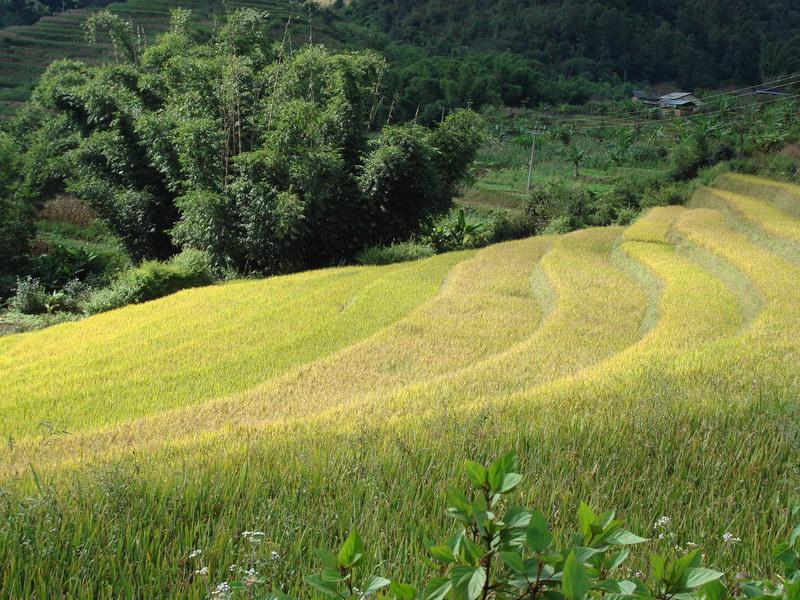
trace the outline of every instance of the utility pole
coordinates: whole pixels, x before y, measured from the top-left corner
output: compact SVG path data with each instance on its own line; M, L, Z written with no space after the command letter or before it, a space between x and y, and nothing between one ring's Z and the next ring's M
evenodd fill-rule
M535 155L536 147L536 136L544 132L545 131L544 127L540 125L535 125L531 132L532 140L531 149L528 173L526 193L530 195L532 180L532 175Z

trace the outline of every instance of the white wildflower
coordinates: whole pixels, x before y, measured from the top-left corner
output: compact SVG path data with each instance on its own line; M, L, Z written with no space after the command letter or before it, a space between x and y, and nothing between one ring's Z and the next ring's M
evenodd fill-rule
M252 544L257 544L263 541L266 534L264 532L256 531L246 531L241 533L241 537L245 539Z
M203 567L195 571L195 574L203 576L207 576L209 571L207 566L203 566Z
M201 549L196 549L189 554L189 559L193 559L203 554Z
M276 562L280 560L280 556L278 552L273 550L271 553L271 560Z
M656 522L653 527L655 529L661 528L665 529L669 526L671 522L670 518L666 516L661 516Z
M741 538L735 537L732 533L728 532L725 532L722 538L724 543L729 544L734 544L738 543L742 541Z
M689 548L696 548L697 546L697 544L693 542L689 541L691 542L686 542L686 546Z
M224 600L230 597L231 591L230 585L226 582L222 582L215 587L212 591L210 597L215 600Z

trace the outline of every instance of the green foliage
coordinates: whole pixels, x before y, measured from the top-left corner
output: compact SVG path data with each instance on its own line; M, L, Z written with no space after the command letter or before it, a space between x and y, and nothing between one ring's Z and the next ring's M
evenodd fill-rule
M596 198L596 194L584 187L561 179L551 178L534 187L525 205L525 211L537 232L542 232L553 222L558 221L558 227L549 229L549 233L556 231L562 233L585 227L592 222L592 214Z
M166 259L178 249L195 248L211 254L215 268L251 273L280 273L352 260L362 248L406 238L427 222L448 211L457 186L464 178L482 139L482 122L473 112L456 110L433 130L411 125L388 127L368 144L369 125L379 102L377 95L385 69L384 59L373 52L333 53L318 45L294 51L273 43L268 34L276 23L263 11L244 9L229 14L207 43L196 43L189 29L189 13L180 10L172 12L170 30L146 50L139 47L131 24L108 10L97 13L86 23L88 32L108 31L124 62L95 68L76 61L58 61L47 69L15 128L19 130L24 151L21 166L23 195L38 202L66 190L87 202L118 236L133 260Z
M102 10L90 15L86 22L85 26L87 37L91 43L97 44L98 32L103 31L107 32L114 48L115 54L119 56L124 60L131 62L137 62L139 53L136 43L133 25L119 16L107 10Z
M34 231L34 217L32 207L14 196L14 187L13 174L18 167L17 150L9 137L0 130L0 274L13 274L17 272L24 262Z
M360 264L367 265L384 265L418 260L430 257L435 253L434 248L427 244L410 241L406 242L393 243L387 246L375 246L366 249L359 254L356 259Z
M52 291L41 281L29 276L18 280L14 296L9 300L8 304L10 311L25 315L37 315L63 313L80 313L80 306L85 290L84 286L79 280L75 279L69 281L56 290Z
M81 246L67 246L58 244L48 249L46 253L38 255L32 259L31 269L49 289L53 289L62 287L72 280L84 280L93 276L101 275L105 271L105 266L98 255Z
M15 294L9 301L9 308L20 313L34 315L48 312L47 308L49 295L43 284L39 281L31 277L27 277L17 282Z
M159 298L184 289L208 285L213 282L212 263L211 258L201 251L191 249L178 254L169 262L147 261L138 267L124 272L107 288L96 290L87 300L85 305L87 313L96 313L114 309L133 303L139 303Z
M380 28L390 39L421 47L427 55L458 56L461 48L468 47L483 51L490 65L492 53L504 52L539 62L539 72L555 73L564 87L572 80L678 81L683 86L713 86L721 82L753 83L763 76L796 72L800 18L791 2L759 0L738 7L734 11L725 3L699 5L688 0L662 5L631 3L620 5L584 0L569 3L510 0L488 3L474 0L394 2L389 0L354 0L350 11L357 17ZM527 81L507 67L497 70L495 76L503 84L489 87L510 97L519 94L536 102L537 98Z
M397 600L454 598L458 600L517 599L580 600L610 596L619 599L655 600L675 597L702 600L763 597L784 600L796 600L800 591L800 524L793 529L788 542L777 547L773 557L783 566L782 578L777 580L745 581L739 574L729 587L721 583L725 573L702 566L702 556L699 548L683 553L649 553L649 571L635 573L623 566L635 547L649 541L625 529L613 512L597 513L584 502L578 508L578 529L563 542L555 540L543 512L510 504L507 498L523 479L514 454L509 452L488 465L466 460L465 469L471 488L466 494L452 487L447 489L447 514L457 522L457 530L442 544L425 543L437 575L418 589L412 585L372 574L360 567L365 561L366 549L357 531L353 529L335 556L326 550L318 553L325 567L321 574L306 577L305 582L319 594L344 599L366 598L376 594ZM799 506L792 512L795 519L800 515Z

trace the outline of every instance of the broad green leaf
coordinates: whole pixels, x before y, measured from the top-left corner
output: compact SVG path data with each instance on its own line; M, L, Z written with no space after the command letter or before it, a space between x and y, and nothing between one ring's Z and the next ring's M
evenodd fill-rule
M459 598L463 600L474 600L480 596L484 585L486 581L486 573L482 566L475 567L459 566L453 569L451 577L454 589Z
M691 567L686 570L681 579L680 586L681 590L692 590L702 586L712 581L714 581L722 577L723 573L713 570L701 567Z
M448 579L433 579L426 587L423 593L424 600L441 600L449 593L452 588L452 581Z
M581 533L585 538L591 536L592 530L592 525L597 518L594 512L589 505L584 502L581 502L579 507L578 516Z
M320 576L324 581L330 582L334 582L334 583L343 581L347 578L338 567L326 567L322 572Z
M574 551L566 560L562 574L561 590L564 596L569 600L582 600L589 589L589 581L584 566L577 561Z
M612 572L616 569L627 559L630 554L630 549L624 549L617 554L607 565L606 569L609 573Z
M390 585L391 581L385 578L373 575L368 578L366 582L362 591L362 595L369 595L373 594L386 587Z
M516 455L511 452L500 457L491 464L488 470L488 482L490 489L494 492L500 492L502 488L504 479L507 474L516 473L517 467Z
M392 581L389 587L389 595L393 597L397 600L413 600L416 595L416 591L414 587L410 585Z
M651 574L655 580L660 581L664 579L665 571L665 564L666 562L664 557L657 554L651 553L649 556L649 561L651 572Z
M785 568L790 569L796 564L797 557L793 549L785 543L781 543L775 550L773 554L773 559L783 564Z
M747 598L761 598L766 596L764 590L755 582L744 582L739 584L739 589L743 595Z
M597 554L600 554L605 551L605 548L598 548L578 547L573 550L577 561L581 564L588 562L591 557Z
M358 564L363 558L365 550L363 543L357 531L353 529L350 534L341 547L338 554L338 561L340 566L349 568Z
M784 589L786 596L786 600L800 600L800 579L791 583L787 583L784 585Z
M508 473L503 477L502 482L498 491L502 494L507 493L511 491L522 481L523 477L521 474L513 473Z
M525 572L525 566L522 557L517 552L511 551L505 551L498 553L501 559L508 568L517 573L521 573Z
M456 558L451 548L446 545L436 545L438 546L433 546L428 550L432 558L436 561L442 564L447 564L455 562Z
M325 566L334 568L338 567L338 561L336 556L331 552L327 550L323 549L318 549L316 553L318 557Z
M461 557L464 562L475 565L478 563L483 556L484 552L483 548L467 538L462 541L461 548Z
M325 595L332 596L339 596L337 586L334 582L326 581L317 576L308 576L304 578L306 583L319 592Z
M472 483L478 487L482 487L488 483L486 468L478 463L470 460L465 461L465 468L468 476Z
M511 507L506 513L503 521L508 528L527 528L531 519L531 511L523 508L515 507Z
M619 529L605 539L606 543L614 545L630 545L642 543L649 540L638 536L630 532Z
M541 511L535 510L530 514L530 520L526 534L526 538L529 546L534 552L541 553L549 547L552 541L552 536L549 530L549 526L545 518Z
M727 588L718 580L714 580L702 586L702 593L705 600L724 600L727 596Z
M466 531L462 528L461 529L449 537L446 543L446 545L450 548L454 555L458 555L460 550L461 545L466 535Z
M793 546L800 536L800 524L798 524L793 530L790 535L789 542L790 545Z

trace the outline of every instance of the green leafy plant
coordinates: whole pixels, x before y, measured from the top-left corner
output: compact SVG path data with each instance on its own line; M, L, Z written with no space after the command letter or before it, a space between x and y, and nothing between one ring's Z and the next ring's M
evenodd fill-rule
M616 600L723 600L727 598L793 600L800 598L800 524L795 527L787 542L778 547L774 556L783 567L783 572L771 580L752 581L734 578L726 583L723 572L703 566L700 549L670 554L650 553L647 559L648 569L646 574L625 567L633 548L650 541L627 530L613 512L595 512L587 503L581 503L577 513L578 529L561 542L555 538L542 511L509 504L508 497L523 480L515 454L509 453L486 465L467 460L464 469L472 487L465 493L453 487L447 489L447 513L459 526L443 543L426 545L427 552L438 573L420 587L371 573L363 568L367 560L367 550L357 531L351 531L336 554L325 550L318 553L324 568L321 573L305 577L305 582L318 594L343 600L360 599L376 596L398 600L442 600L449 597L458 600L486 600L490 598L514 600L583 600L587 598L606 598ZM280 593L268 597L283 600L286 596ZM800 517L799 507L792 512L795 519Z

